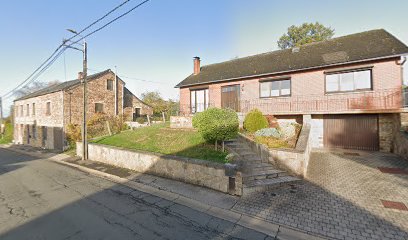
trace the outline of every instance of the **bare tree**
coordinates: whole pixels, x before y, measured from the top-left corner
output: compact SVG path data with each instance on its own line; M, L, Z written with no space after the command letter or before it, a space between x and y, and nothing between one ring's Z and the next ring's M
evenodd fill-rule
M34 82L18 90L14 93L14 97L15 96L18 98L37 91L43 89L47 87L50 87L60 83L60 81L56 80L48 82Z

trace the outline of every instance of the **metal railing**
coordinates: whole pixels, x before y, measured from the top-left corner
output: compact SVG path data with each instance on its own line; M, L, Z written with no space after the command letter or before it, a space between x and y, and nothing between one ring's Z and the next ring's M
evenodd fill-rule
M388 89L362 92L342 93L319 95L307 95L284 97L268 98L244 99L237 102L223 103L223 107L228 107L237 111L245 113L250 111L255 108L259 109L265 114L290 114L297 113L301 114L306 113L350 112L366 110L369 111L401 109L399 108L408 107L408 89L395 88L393 89ZM187 115L194 114L195 110L191 108L189 104L180 104L177 115ZM198 106L197 109L203 110L207 107L221 107L221 101L215 103L210 94L210 103L202 106Z

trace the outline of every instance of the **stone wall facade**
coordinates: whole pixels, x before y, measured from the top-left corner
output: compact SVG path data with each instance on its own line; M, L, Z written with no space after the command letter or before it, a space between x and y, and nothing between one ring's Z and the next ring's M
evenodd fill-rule
M242 177L241 172L237 171L235 166L231 165L212 162L188 158L164 155L139 151L127 150L110 146L94 144L88 144L88 151L89 159L120 167L130 169L138 172L150 174L173 179L188 183L197 185L238 196L242 195ZM82 144L77 142L77 155L81 157L82 151Z
M66 129L69 124L78 125L82 125L83 113L83 86L77 79L78 83L68 88L63 88L57 91L31 98L15 101L14 106L14 143L19 144L28 144L37 147L41 147L49 149L56 149L63 150L68 144L66 140ZM103 113L112 116L124 114L124 105L125 83L119 78L115 79L115 75L112 71L108 70L94 78L90 78L87 82L87 118L90 119L96 114L96 103L103 104ZM151 108L145 106L140 102L133 101L135 105L144 107L146 113L152 112ZM113 89L108 89L108 80L113 80ZM49 114L47 110L48 103L50 107Z
M117 81L112 90L107 90L107 81L111 80L115 81L115 74L111 71L95 79L88 81L87 86L87 116L89 120L95 113L95 103L103 103L103 113L112 116L119 114L123 114L123 110L124 82L118 78ZM82 124L83 94L83 85L76 85L76 86L63 92L64 96L64 124L67 125L69 124L78 125Z
M153 108L142 101L125 88L124 103L124 107L123 112L126 121L133 121L133 114L137 112L135 108L139 108L140 110L140 114L141 116L148 115L153 115Z
M395 114L393 117L394 127L393 132L393 136L394 136L392 148L393 148L393 152L397 154L403 158L408 161L408 133L406 130L406 126L408 126L408 113L403 113L399 114Z
M33 98L15 101L14 106L14 144L26 144L38 147L42 147L48 149L54 149L56 148L62 150L65 136L63 132L63 118L64 114L63 109L63 96L62 92L56 92L40 96ZM47 103L50 107L49 115L47 112Z

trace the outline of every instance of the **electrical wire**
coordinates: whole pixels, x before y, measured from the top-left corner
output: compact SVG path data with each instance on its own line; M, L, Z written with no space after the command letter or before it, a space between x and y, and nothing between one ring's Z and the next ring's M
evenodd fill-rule
M55 58L54 57L55 53L56 55L60 49L64 47L65 42L61 44L60 44L48 58L38 67L22 82L10 91L4 94L1 98L5 99L10 97L14 95L14 94L17 90L26 86L32 83L34 81L30 80L35 74L36 78L34 78L34 79L38 78L40 74L36 74L39 70L41 74L42 73L50 66L49 62L50 60L51 64L55 62L56 60L62 53L60 54ZM87 26L70 38L67 40L69 41L78 36L82 33L90 28L102 20L121 7L130 1L131 0L127 0L122 3L114 8L110 11ZM143 4L148 1L145 1L133 8L125 14L123 14L107 24L105 24L101 29L100 27L97 31L93 31L92 34L88 34L87 36L89 36L98 31L109 25L121 17L132 11ZM72 43L68 46L71 46L76 43L83 39L84 38L82 38L77 41L73 43ZM45 69L45 70L41 70L44 66L48 66ZM63 51L61 52L65 52L66 46Z

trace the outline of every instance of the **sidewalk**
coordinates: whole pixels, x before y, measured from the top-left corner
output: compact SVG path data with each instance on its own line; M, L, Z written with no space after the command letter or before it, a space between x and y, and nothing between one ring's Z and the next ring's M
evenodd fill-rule
M175 202L180 204L211 215L266 234L278 239L325 239L315 235L286 226L269 222L257 217L251 216L233 209L241 198L222 193L212 190L172 180L145 174L138 173L130 170L116 167L93 161L83 161L71 156L64 154L60 154L25 146L3 145L2 148L40 158L45 158L91 174L96 176L105 178L115 182L140 191Z

